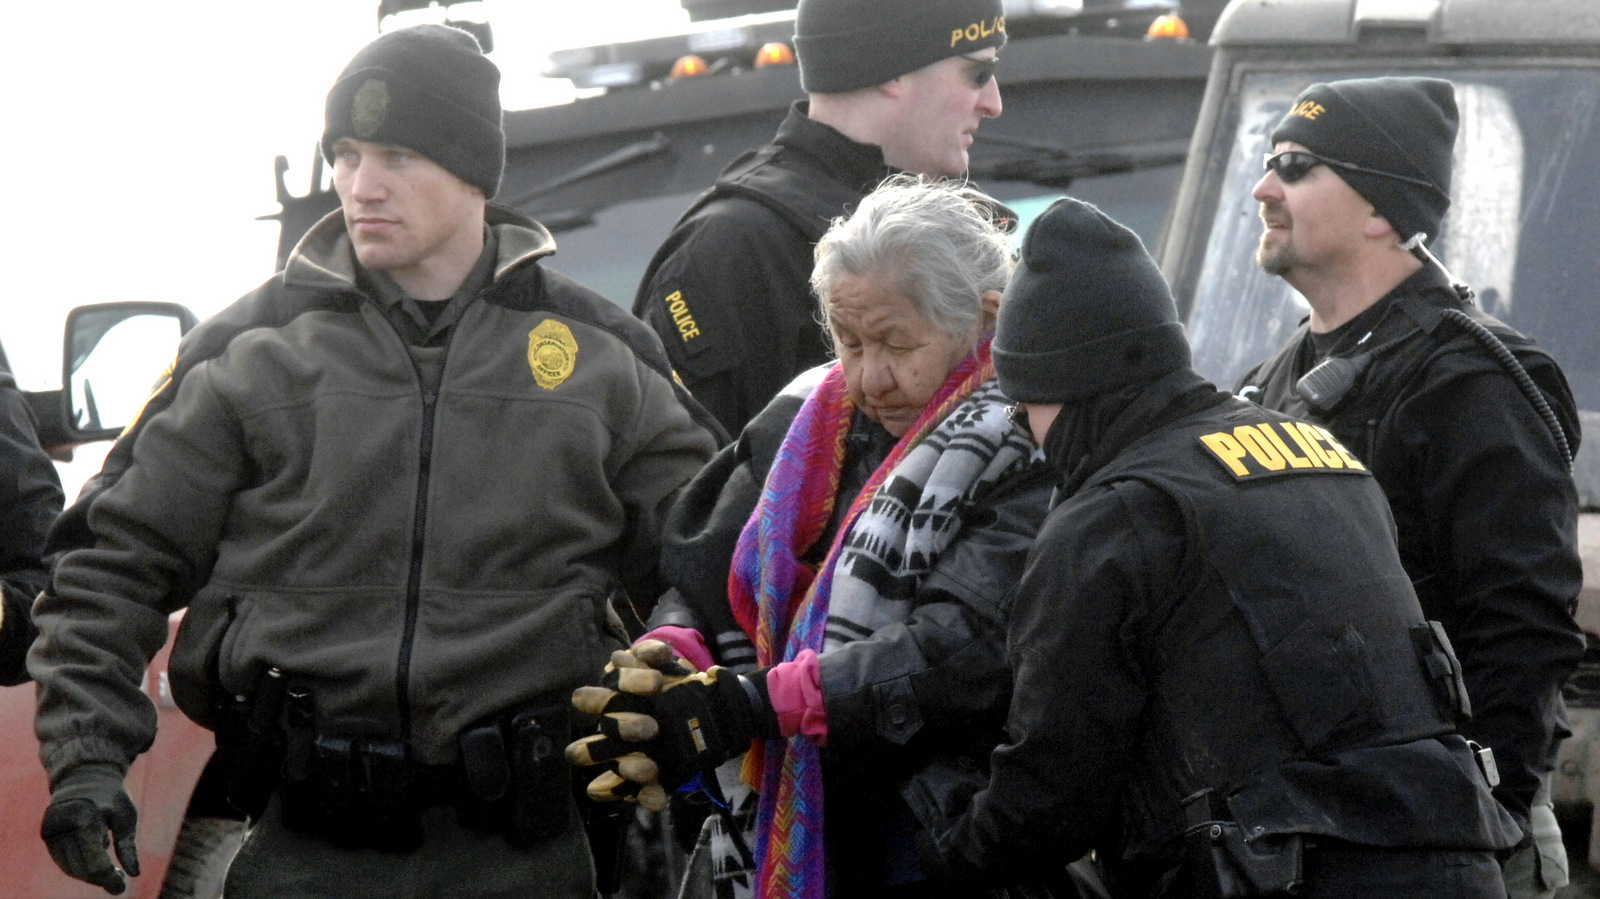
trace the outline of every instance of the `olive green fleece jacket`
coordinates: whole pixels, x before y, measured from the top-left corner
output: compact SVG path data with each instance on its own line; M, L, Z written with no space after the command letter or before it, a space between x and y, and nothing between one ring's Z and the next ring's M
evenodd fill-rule
M153 741L156 713L140 687L141 673L166 638L168 613L188 607L171 656L174 696L187 714L207 724L223 696L249 693L263 669L275 666L311 688L320 732L407 740L421 764L452 763L460 729L492 712L586 682L623 638L614 605L654 597L660 520L674 492L713 455L715 424L675 382L657 337L618 306L539 264L555 247L543 227L509 210L489 208L498 251L493 281L462 313L448 341L438 395L426 395L402 340L373 300L359 293L343 217L336 211L306 235L280 274L186 336L172 374L51 537L60 557L35 614L42 634L28 660L39 687L37 730L51 780L80 762L127 764Z

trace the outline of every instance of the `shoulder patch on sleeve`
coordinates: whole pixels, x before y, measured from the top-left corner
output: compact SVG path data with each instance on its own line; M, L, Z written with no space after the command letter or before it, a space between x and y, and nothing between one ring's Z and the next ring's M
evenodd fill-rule
M642 310L642 317L658 335L670 361L687 383L692 384L738 365L742 358L742 342L735 323L730 323L728 311L719 308L721 297L697 293L692 287L679 282L662 284L654 288Z
M703 334L686 297L681 289L675 290L663 297L660 301L665 313L675 326L680 341L686 345L702 338Z

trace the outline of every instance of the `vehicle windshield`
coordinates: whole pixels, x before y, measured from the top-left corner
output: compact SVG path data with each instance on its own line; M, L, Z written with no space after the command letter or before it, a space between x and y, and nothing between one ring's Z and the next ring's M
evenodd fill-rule
M583 219L560 228L555 235L559 250L550 265L625 307L630 306L646 266L677 220L699 194L697 190L637 200L626 199L596 210L586 210ZM1017 181L982 182L980 186L1019 215L1014 240L1019 241L1032 219L1063 194L1094 203L1138 234L1147 246L1154 247L1182 173L1180 164L1164 164L1144 169L1075 179L1067 189L1054 189ZM533 214L554 231L556 217L540 210Z
M1600 70L1529 66L1383 72L1447 77L1455 83L1461 122L1455 150L1453 204L1433 249L1455 276L1475 288L1482 308L1540 342L1562 365L1585 417L1585 432L1600 432L1600 328L1595 289L1600 281L1600 167L1594 155L1600 144ZM1189 246L1205 246L1196 270L1177 273L1177 295L1192 298L1187 321L1197 369L1221 386L1231 389L1244 372L1278 348L1309 311L1305 300L1281 279L1261 273L1253 259L1262 229L1251 190L1260 177L1270 132L1297 94L1312 82L1374 75L1369 71L1246 71L1233 104L1237 120L1224 120L1216 133L1221 188L1203 188L1218 201L1208 234L1182 235Z

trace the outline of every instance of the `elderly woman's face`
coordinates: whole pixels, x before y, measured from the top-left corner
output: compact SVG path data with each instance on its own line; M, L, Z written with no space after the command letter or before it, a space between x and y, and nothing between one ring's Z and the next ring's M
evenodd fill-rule
M826 302L829 327L851 397L861 410L897 438L905 434L960 360L974 348L976 335L965 339L948 335L921 315L911 299L901 294L891 278L840 273L834 280Z

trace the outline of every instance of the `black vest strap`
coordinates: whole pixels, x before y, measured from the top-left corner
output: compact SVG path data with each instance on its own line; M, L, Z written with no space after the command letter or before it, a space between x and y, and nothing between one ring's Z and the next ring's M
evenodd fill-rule
M680 224L710 203L720 198L734 196L750 199L771 209L813 243L820 239L832 220L860 200L862 193L829 178L802 178L793 166L782 163L796 151L780 145L770 144L764 147L744 153L726 168L713 187L701 194L679 220Z

